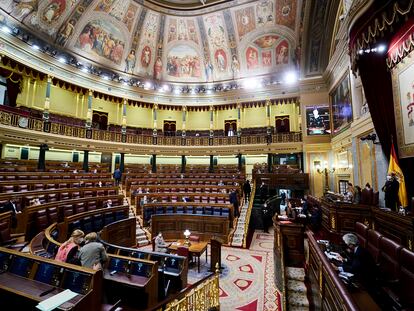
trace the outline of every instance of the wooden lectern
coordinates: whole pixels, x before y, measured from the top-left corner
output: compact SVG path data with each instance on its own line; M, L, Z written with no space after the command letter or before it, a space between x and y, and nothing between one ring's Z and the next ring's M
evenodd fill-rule
M214 236L213 236L210 241L211 248L210 253L211 251L210 267L210 271L215 272L216 268L216 264L217 262L220 270L222 269L221 262L221 247L223 243L223 240L218 237Z

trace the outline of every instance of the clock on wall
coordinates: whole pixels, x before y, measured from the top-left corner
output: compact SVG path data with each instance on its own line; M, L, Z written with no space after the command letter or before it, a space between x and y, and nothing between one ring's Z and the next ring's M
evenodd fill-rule
M19 127L23 128L27 128L28 124L28 118L24 117L20 117L18 123Z

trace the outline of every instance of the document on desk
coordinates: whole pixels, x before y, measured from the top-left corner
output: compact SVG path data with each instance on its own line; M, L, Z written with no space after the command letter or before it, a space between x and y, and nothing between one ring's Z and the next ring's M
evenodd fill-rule
M38 309L42 311L47 311L52 310L56 308L62 304L68 301L78 295L78 294L68 289L66 289L66 290L43 301L39 303L36 307Z

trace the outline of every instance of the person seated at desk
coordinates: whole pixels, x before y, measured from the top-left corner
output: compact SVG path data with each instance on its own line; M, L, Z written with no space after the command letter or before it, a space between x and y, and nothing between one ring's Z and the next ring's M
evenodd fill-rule
M160 232L155 239L155 251L158 252L166 253L168 252L168 248L170 245L170 243L166 243L163 237L161 232Z
M296 219L297 215L297 213L294 207L293 207L291 202L289 201L287 201L286 210L286 214L288 218L292 219Z
M65 262L78 265L81 265L79 255L81 247L83 243L84 234L83 230L75 229L71 235L71 237L60 246L54 259L61 262Z
M356 235L352 233L346 233L342 238L346 246L346 250L350 255L349 260L345 261L345 259L341 257L337 258L343 263L337 267L338 271L343 272L348 272L354 274L355 278L369 291L374 291L375 285L376 276L375 271L375 263L371 255L366 249L359 245L358 239Z

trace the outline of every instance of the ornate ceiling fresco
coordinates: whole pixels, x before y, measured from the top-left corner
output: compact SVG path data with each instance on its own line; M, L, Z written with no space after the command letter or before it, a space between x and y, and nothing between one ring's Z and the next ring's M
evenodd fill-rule
M162 81L192 83L217 82L284 72L288 70L299 69L303 8L301 0L219 1L208 1L205 7L198 1L161 1L160 7L154 5L159 1L124 0L1 0L0 6L2 10L29 29L37 36L83 58L85 63L103 66L119 72ZM202 5L202 9L182 12L180 6Z

